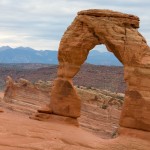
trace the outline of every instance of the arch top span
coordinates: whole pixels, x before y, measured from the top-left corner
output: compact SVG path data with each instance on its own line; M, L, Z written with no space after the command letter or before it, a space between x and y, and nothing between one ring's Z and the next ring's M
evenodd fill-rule
M68 27L63 36L60 43L58 57L59 61L58 76L54 83L54 86L52 90L51 97L50 105L51 111L55 114L72 117L76 118L80 116L80 101L73 86L72 79L77 73L80 69L80 67L86 59L90 50L94 48L97 45L102 44L106 45L106 48L111 52L121 61L124 66L125 80L127 84L124 107L122 113L120 121L121 126L146 130L150 130L150 109L147 107L150 107L150 95L149 91L150 87L150 49L144 37L138 32L139 24L139 18L136 16L113 11L109 10L102 10L92 9L78 12L78 14L70 26Z
M79 11L77 16L71 25L70 25L65 33L62 38L59 49L59 59L61 63L63 58L64 59L66 63L66 59L63 56L67 57L66 56L75 53L76 58L79 57L76 60L70 57L72 61L72 63L80 64L81 65L85 60L88 54L89 50L90 50L96 46L94 45L102 44L106 45L107 49L112 52L113 52L116 57L124 64L128 64L137 65L141 64L141 62L144 58L144 53L148 53L147 52L149 48L146 43L146 41L142 35L138 32L137 28L139 28L139 18L136 16L113 11L109 10L102 10L93 9L89 10ZM67 53L67 55L64 55L64 53ZM138 48L141 47L140 49Z
M131 21L137 21L136 24L139 25L139 19L140 21L139 17L136 16L131 14L127 14L119 12L106 9L91 9L87 10L83 10L77 13L77 15L85 15L99 17L105 17L120 18L124 18L131 19Z

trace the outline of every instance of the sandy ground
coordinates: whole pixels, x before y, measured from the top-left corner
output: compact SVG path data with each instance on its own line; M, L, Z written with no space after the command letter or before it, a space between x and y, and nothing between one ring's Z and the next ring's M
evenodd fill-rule
M131 133L128 129L122 131L123 134L115 139L102 139L97 136L78 127L74 125L71 125L65 122L58 122L57 120L45 121L39 121L30 119L27 115L6 109L1 106L0 110L0 150L149 150L150 144L150 133L142 131L134 130L133 129ZM1 99L3 97L3 93L1 91L0 95Z
M17 113L12 112L4 109L4 113L0 113L0 150L94 150L92 149L99 150L149 150L150 145L150 141L149 140L145 140L128 136L121 136L115 139L111 140L106 140L102 139L75 126L64 123L66 122L60 123L54 121L46 122L29 119L27 116Z

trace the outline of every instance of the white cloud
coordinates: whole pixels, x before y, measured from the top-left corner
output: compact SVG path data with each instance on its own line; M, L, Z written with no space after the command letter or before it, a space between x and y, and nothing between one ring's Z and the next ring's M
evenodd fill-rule
M64 32L68 26L72 22L78 11L85 9L97 8L98 9L110 9L127 13L134 14L140 17L141 21L141 25L140 32L144 35L150 45L150 16L149 18L150 10L149 8L150 4L150 0L128 0L124 1L116 0L112 1L112 0L57 0L0 0L0 31L1 35L0 40L0 46L4 45L17 46L29 46L38 49L58 49L58 45L61 38Z

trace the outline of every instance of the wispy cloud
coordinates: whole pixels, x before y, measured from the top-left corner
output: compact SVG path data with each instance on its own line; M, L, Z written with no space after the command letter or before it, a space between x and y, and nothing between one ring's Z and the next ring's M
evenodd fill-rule
M98 9L110 9L127 13L134 14L140 17L141 21L141 25L140 32L144 35L150 45L150 16L149 18L150 10L149 8L150 4L150 0L128 0L124 1L116 0L75 0L0 0L0 31L1 35L0 40L0 46L4 45L8 45L13 47L20 46L28 46L32 47L36 49L53 49L57 50L58 48L59 42L62 36L68 25L72 22L78 11L85 9L97 8Z

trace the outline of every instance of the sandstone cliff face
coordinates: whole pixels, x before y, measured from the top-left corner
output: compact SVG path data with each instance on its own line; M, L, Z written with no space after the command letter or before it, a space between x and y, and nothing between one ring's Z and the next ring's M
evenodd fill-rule
M79 12L77 16L72 23L68 28L64 34L61 40L59 48L59 53L58 57L59 61L58 76L54 83L54 86L52 90L50 106L49 106L53 113L64 116L67 116L76 118L80 116L80 110L81 104L80 100L77 95L72 83L72 79L77 73L80 69L80 67L86 59L90 50L99 44L105 44L108 50L114 54L124 65L124 76L127 86L124 106L121 117L120 121L120 125L125 127L134 128L150 131L150 99L150 95L149 91L150 87L150 49L145 40L143 36L139 33L137 29L139 26L139 18L135 16L112 11L108 10L88 10Z

